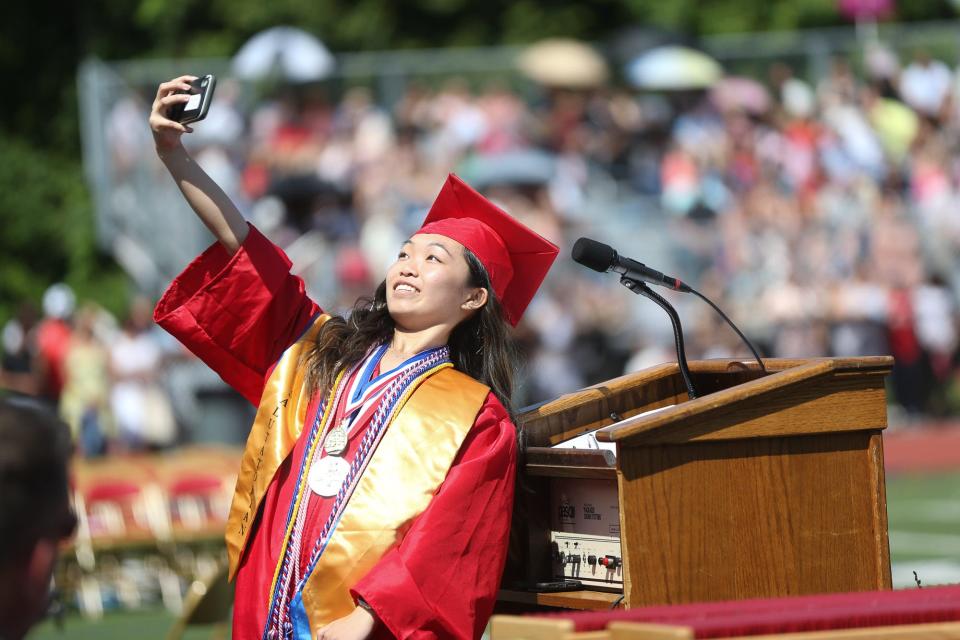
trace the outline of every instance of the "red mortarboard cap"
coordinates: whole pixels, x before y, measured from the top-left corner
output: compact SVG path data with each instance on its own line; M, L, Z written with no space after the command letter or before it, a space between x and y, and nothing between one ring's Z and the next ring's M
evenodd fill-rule
M422 226L416 233L440 234L457 241L474 253L487 270L493 290L503 307L508 321L515 327L533 297L558 253L558 247L520 223L477 192L455 175L450 174L432 206Z

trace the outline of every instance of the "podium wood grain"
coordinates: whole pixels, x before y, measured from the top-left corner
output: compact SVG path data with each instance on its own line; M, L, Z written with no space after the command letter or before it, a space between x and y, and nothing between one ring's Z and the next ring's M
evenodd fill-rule
M527 498L531 524L526 549L514 548L514 556L524 561L527 577L548 565L545 523L550 520L545 493L549 477L603 478L615 475L619 495L625 607L891 588L882 442L886 419L884 379L892 365L892 357L838 358L765 360L766 373L751 361L723 360L690 362L691 372L700 397L689 401L676 364L663 365L596 385L523 412L519 419L534 453L525 468L526 479L535 490ZM594 457L539 449L599 427L597 439L618 444L614 469Z
M882 468L875 462L882 459L879 433L862 432L638 447L623 453L620 483L621 521L630 524L622 530L627 600L630 606L890 588L890 579Z

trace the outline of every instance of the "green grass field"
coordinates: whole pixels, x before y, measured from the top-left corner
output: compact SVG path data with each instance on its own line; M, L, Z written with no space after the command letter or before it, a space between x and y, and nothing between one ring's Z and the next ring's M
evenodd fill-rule
M950 583L960 583L960 473L931 475L890 475L887 479L888 513L892 569L895 588L911 588L916 586L913 571L917 572L923 586ZM173 617L165 611L150 610L135 612L109 613L100 621L87 621L76 615L67 616L62 632L49 622L41 625L28 637L32 640L51 640L67 638L71 640L125 640L135 638L164 638L173 622ZM198 628L187 633L184 638L191 640L210 637L210 629Z
M68 616L62 630L58 629L51 623L42 623L27 637L31 640L49 639L90 640L126 640L141 639L148 640L165 638L174 620L170 614L161 610L149 610L145 611L114 613L107 614L102 620L96 621L86 620L77 615ZM198 640L211 638L211 628L196 627L183 634L184 640Z
M931 475L900 475L887 478L888 516L892 571L895 588L915 586L913 571L916 571L923 585L960 583L960 473Z

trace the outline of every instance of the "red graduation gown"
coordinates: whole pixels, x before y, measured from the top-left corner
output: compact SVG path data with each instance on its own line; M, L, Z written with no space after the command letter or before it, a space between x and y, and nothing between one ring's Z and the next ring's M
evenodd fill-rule
M506 555L510 523L516 455L514 427L501 403L490 393L446 477L427 509L416 518L403 537L351 591L352 595L365 598L383 623L374 637L421 638L479 638L492 611ZM255 405L272 367L287 346L293 343L321 310L306 296L303 281L289 273L290 261L282 251L251 226L247 240L232 257L218 243L208 249L174 280L155 309L155 319ZM237 570L233 638L260 638L264 629L273 575L282 545L286 514L294 491L305 440L302 436L271 482ZM333 501L313 495L311 502L311 522L305 537L308 554ZM362 435L362 428L351 434L351 442ZM306 416L315 414L316 398Z

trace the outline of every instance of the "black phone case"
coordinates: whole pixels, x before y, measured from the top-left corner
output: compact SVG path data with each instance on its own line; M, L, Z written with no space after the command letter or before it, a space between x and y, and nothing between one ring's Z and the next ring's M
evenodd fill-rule
M199 92L201 96L200 104L197 108L188 110L186 108L186 103L175 104L170 110L168 116L169 118L182 124L187 124L201 120L206 117L212 98L216 84L215 76L209 75L198 78L191 83L192 88L191 93ZM181 90L176 93L180 94L189 93ZM204 81L206 81L206 86L202 86Z

